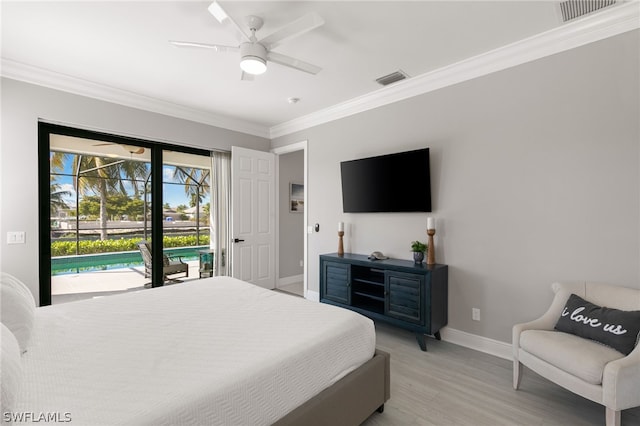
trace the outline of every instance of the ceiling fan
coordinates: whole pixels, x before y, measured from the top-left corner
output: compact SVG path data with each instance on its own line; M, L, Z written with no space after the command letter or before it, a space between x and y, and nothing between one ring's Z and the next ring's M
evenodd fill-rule
M310 13L288 24L271 34L259 40L256 37L256 32L262 28L264 21L259 16L250 15L245 18L245 22L250 32L250 36L226 13L216 0L208 7L209 12L221 23L230 22L234 34L239 33L242 40L238 46L231 46L184 41L169 40L172 45L179 47L190 47L211 49L217 52L240 52L241 80L253 80L253 76L264 73L267 69L267 62L272 62L314 75L321 71L321 67L272 51L272 50L284 42L314 29L324 24L324 20L316 13Z

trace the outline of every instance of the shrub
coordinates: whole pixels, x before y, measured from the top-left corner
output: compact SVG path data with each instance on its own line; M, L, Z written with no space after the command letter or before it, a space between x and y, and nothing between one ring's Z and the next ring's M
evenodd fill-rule
M141 238L120 238L122 239L98 240L83 240L79 241L79 254L89 254L131 251L139 250L137 245L141 240ZM51 257L76 255L76 241L56 241L51 243ZM196 236L163 236L163 244L165 248L174 248L181 247L196 246ZM200 245L209 245L209 239L208 235L200 235Z

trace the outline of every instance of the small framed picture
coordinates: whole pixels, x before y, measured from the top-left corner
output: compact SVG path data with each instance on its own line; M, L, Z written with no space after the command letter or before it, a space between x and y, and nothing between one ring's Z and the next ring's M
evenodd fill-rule
M296 213L300 213L304 212L304 185L296 183L290 183L290 212Z

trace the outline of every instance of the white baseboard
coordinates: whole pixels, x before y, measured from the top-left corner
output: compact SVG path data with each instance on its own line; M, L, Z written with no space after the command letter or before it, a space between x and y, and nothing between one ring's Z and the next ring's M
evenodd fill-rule
M505 359L509 360L513 359L511 344L480 336L447 327L440 330L442 340L482 352Z
M307 290L305 294L305 298L311 301L318 302L319 302L319 292L308 290Z
M303 282L304 278L305 277L301 274L299 275L291 276L287 277L279 278L276 285L276 288L280 288L280 287L300 282Z
M476 335L448 327L444 327L440 332L442 340L485 353L504 359L513 360L512 349L512 344ZM312 301L319 302L319 292L307 290L305 294L305 298Z

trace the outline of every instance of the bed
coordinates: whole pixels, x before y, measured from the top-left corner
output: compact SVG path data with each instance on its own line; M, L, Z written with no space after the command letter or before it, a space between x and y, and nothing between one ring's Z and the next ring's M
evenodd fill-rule
M215 277L181 284L35 309L33 324L26 350L20 357L22 375L15 396L7 399L12 405L8 411L17 414L30 413L31 418L19 419L41 423L42 414L82 425L177 425L359 424L377 409L381 411L389 395L389 355L375 349L375 332L371 320L350 311L267 290L229 277ZM12 370L3 342L3 376ZM2 421L9 420L4 412Z

